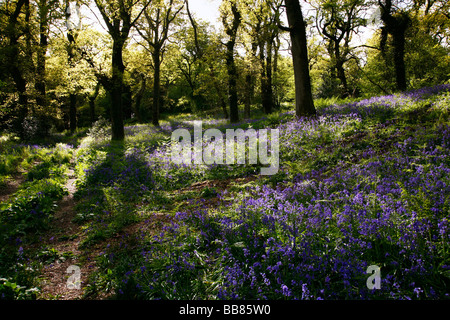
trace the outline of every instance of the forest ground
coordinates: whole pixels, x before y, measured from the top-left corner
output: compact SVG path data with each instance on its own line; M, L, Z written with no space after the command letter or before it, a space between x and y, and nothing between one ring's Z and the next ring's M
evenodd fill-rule
M125 143L110 143L108 123L101 121L89 130L81 130L75 135L55 135L41 142L24 143L9 135L2 136L0 148L2 152L0 192L1 245L0 298L11 299L340 299L448 299L450 273L448 217L450 212L449 116L450 86L445 85L401 94L344 102L321 101L317 103L319 115L311 119L295 119L292 112L283 110L231 126L219 119L204 119L204 128L280 128L280 170L275 176L259 176L261 165L185 166L174 164L170 157L170 134L177 128L191 128L195 115L168 116L159 128L144 124L127 125ZM382 269L382 289L376 290L366 288L367 267L374 264ZM79 266L81 289L69 289L69 266Z

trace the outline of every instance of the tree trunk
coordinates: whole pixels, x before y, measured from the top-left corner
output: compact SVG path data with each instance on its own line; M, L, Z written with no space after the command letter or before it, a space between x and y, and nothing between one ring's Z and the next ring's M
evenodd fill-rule
M230 116L230 122L235 123L239 121L238 99L237 90L237 70L234 58L234 49L235 41L229 41L227 44L227 49L226 60L228 75L228 88L229 94Z
M159 119L160 99L160 95L161 91L160 84L160 49L155 47L153 55L154 71L153 95L152 122L154 126L159 126Z
M18 117L20 122L24 120L28 113L28 96L26 91L26 87L27 83L20 70L18 66L18 62L13 60L13 63L10 62L10 72L15 84L15 86L19 96L18 101L19 106L18 109ZM17 49L12 49L13 52ZM14 56L15 54L11 55Z
M348 87L348 84L345 72L344 65L343 67L344 63L339 57L339 59L336 64L337 76L340 81L342 86L341 97L344 98L350 95Z
M268 42L261 45L260 50L261 68L262 66L261 73L261 79L262 101L263 109L266 115L272 113L273 105L273 99L272 76L272 49L271 40L268 40ZM265 45L267 45L267 52L266 56L264 55Z
M394 64L396 76L396 86L399 91L404 91L407 89L406 70L404 58L405 52L405 43L406 41L405 34L411 22L407 12L403 12L395 15L391 12L392 8L392 0L386 0L384 4L379 0L379 4L381 9L381 19L385 25L382 29L382 36L380 45L383 56L386 57L385 52L385 45L387 41L387 35L391 34L393 39L394 55Z
M273 96L273 89L272 68L272 47L270 44L268 47L268 51L266 59L266 69L267 81L266 86L267 84L265 101L266 101L265 113L268 114L272 113L273 109L273 105L274 101Z
M213 81L213 84L218 96L221 107L224 114L224 118L227 119L229 118L229 113L228 113L226 100L225 98L221 87L217 80L213 71L213 69L211 69L210 73L212 77Z
M98 81L93 94L89 96L90 119L92 125L96 120L95 101L98 96L101 83L99 82Z
M250 116L250 112L253 96L253 76L250 71L248 71L245 82L246 90L246 96L244 108L244 118L249 120Z
M8 70L14 82L18 95L18 100L17 117L15 120L13 125L22 138L24 134L22 123L28 113L28 96L26 90L27 82L21 71L19 64L19 43L20 33L17 27L18 18L23 7L29 7L29 0L19 0L13 13L9 16L7 28L6 29L9 40L9 49L6 53Z
M39 13L39 45L37 49L36 70L36 75L35 88L37 92L36 101L37 105L45 108L46 102L46 86L45 82L46 64L46 56L48 44L48 21L49 9L48 4L46 0L38 1Z
M297 117L306 116L311 116L316 114L312 95L307 48L306 30L299 1L300 0L285 0L286 10L289 25L291 41L295 81L296 113Z
M229 36L229 40L228 40L226 45L227 49L226 54L226 62L228 77L228 88L230 111L230 122L235 123L239 121L238 97L237 92L237 77L238 79L237 69L234 57L234 49L238 30L241 23L241 14L239 10L236 2L231 2L231 13L233 17L232 23L230 25L227 21L226 16L222 16L223 25L224 25L226 34Z
M220 98L220 103L222 107L222 110L224 114L224 118L227 119L229 118L229 116L226 102L225 98L220 95L219 100Z
M340 96L343 98L347 97L349 94L348 84L344 66L345 61L341 54L340 41L340 40L335 38L329 40L333 42L333 46L334 53L333 51L334 62L337 74L337 78L338 78L341 84Z
M13 125L17 131L17 132L22 139L24 136L24 129L22 125L23 121L27 117L28 113L28 96L26 90L26 86L27 84L25 79L22 75L17 65L12 66L10 71L15 84L16 89L18 93L18 104L16 118Z
M252 68L253 63L254 62L250 61L248 68L249 69L247 74L245 84L246 82L246 96L244 110L244 117L248 119L250 118L251 106L252 105L255 93L255 75L253 71L253 66ZM252 41L251 54L251 59L256 56L257 51L258 47L258 42L256 41Z
M69 114L70 130L73 134L76 130L77 126L77 110L76 106L77 100L77 95L73 93L72 92L69 96Z
M280 95L279 96L278 85L279 87L278 80L278 67L279 51L281 44L278 32L275 38L274 56L273 67L273 78L272 82L274 83L273 89L274 91L273 93L274 105L278 110L281 106Z
M393 34L394 56L394 61L396 77L396 86L399 91L404 91L407 89L406 70L404 58L405 52L405 37L406 27L400 26L394 30Z
M123 98L123 115L124 119L131 119L132 115L132 94L130 85L126 84L124 84L123 89L122 100Z
M76 92L70 92L69 95L69 127L71 132L73 133L76 131L77 125L77 118L76 120L77 108L76 103L77 97ZM68 42L69 40L68 53L68 62L70 67L72 68L75 66L74 55L75 38L74 37L71 30L69 30L67 34Z
M111 102L111 112L112 134L112 141L123 141L125 137L123 120L122 101L123 74L125 68L123 62L123 46L124 42L120 40L114 39L113 43L112 62L112 66L111 89L110 93L112 101Z

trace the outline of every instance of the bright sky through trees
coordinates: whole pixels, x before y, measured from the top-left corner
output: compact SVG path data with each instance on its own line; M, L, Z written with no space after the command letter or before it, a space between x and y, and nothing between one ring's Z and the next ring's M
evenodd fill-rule
M191 0L189 5L191 9L197 17L217 26L220 26L220 21L218 21L219 15L219 7L222 0ZM376 28L376 26L361 28L363 32L362 32L354 37L355 42L359 43L363 43L372 36L373 32ZM301 0L301 4L305 18L310 15L314 15L313 9L309 6L307 2ZM284 14L283 16L284 20L285 20Z
M199 18L209 22L209 23L217 25L219 23L217 19L219 18L219 8L221 1L219 0L191 0L189 4L191 9L197 16Z
M201 19L213 25L217 28L221 28L221 23L219 19L220 15L219 8L222 0L190 0L189 5L191 10L198 19ZM83 20L83 24L88 24L97 29L99 22L103 27L104 32L105 30L101 17L94 5L89 8L83 6L82 10ZM362 32L357 35L355 35L354 40L357 44L362 44L372 36L374 30L376 30L377 26L371 26L367 27L362 27ZM305 18L314 15L313 10L307 2L301 0L301 4ZM285 15L282 16L283 20L286 21Z

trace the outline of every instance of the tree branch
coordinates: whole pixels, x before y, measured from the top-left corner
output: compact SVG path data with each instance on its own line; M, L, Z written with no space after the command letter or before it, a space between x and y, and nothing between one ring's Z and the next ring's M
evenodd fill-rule
M280 23L278 23L277 26L279 29L285 32L291 32L295 29L291 27L286 27L284 26Z

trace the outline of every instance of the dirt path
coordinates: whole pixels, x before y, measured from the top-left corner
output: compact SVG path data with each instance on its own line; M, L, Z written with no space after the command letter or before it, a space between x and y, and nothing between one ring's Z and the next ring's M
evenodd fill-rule
M45 238L43 246L56 250L58 258L52 263L44 266L40 279L41 281L41 299L75 300L83 297L83 289L86 285L89 272L89 265L83 256L83 252L78 248L81 241L81 227L72 221L76 214L74 207L76 203L73 197L76 190L74 173L71 169L69 172L69 178L66 185L69 194L64 197L59 204L58 209L54 216L51 229ZM69 270L70 266L78 267L80 272L80 288L70 288L68 285L69 277L75 276L75 269Z
M65 186L69 193L58 204L58 208L54 215L54 219L51 224L51 229L42 237L42 241L38 244L42 253L47 247L49 254L43 260L54 259L52 263L46 263L39 278L40 282L41 292L39 299L47 299L72 300L81 299L83 295L83 289L87 282L88 275L94 267L89 262L89 258L84 256L84 253L79 249L79 245L82 239L81 234L81 227L72 221L76 214L74 195L76 188L75 184L76 178L73 170L69 170L68 174L68 179ZM13 175L0 190L0 203L6 201L15 193L26 179L25 171ZM81 284L80 288L69 288L68 283L69 277L74 276L74 271L68 273L70 266L79 267ZM55 249L57 253L55 257Z

